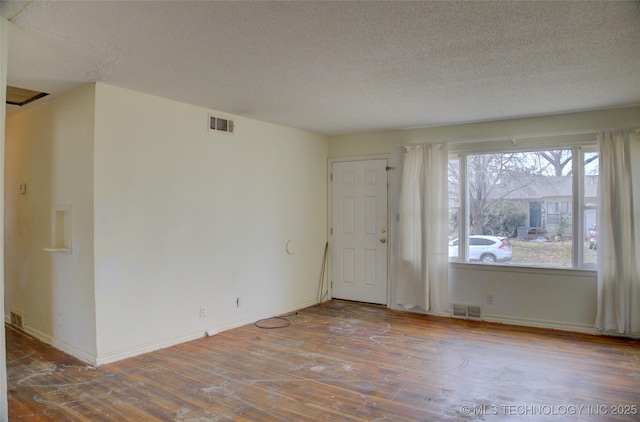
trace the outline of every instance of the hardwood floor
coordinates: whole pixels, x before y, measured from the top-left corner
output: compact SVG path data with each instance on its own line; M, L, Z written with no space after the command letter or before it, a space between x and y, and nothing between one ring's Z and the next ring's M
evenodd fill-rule
M333 300L288 317L289 327L265 330L251 325L111 364L92 367L7 327L7 355L10 420L47 421L311 421L315 420L410 421L457 420L630 420L640 420L640 341L432 317L392 311L382 307Z

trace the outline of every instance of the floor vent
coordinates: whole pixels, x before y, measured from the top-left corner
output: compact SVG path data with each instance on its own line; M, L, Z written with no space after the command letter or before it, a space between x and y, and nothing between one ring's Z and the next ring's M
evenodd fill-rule
M455 317L466 318L467 316L467 307L466 305L458 304L453 304L453 316Z
M16 310L11 310L10 315L11 321L11 325L16 328L23 330L24 328L24 314Z
M209 130L212 131L222 132L232 134L234 133L234 121L210 115L209 116Z
M481 307L476 305L471 305L467 306L467 316L468 318L477 319L481 319Z
M453 317L461 318L476 319L481 320L481 306L477 305L457 304L453 304Z

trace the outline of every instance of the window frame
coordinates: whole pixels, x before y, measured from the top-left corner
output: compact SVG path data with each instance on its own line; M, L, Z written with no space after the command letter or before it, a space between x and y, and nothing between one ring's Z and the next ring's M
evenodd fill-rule
M450 264L463 265L487 265L468 261L469 213L468 199L467 162L467 157L471 155L486 154L494 154L518 152L533 152L566 149L572 149L572 199L569 206L572 212L571 230L572 236L572 261L570 267L558 267L541 264L533 264L513 263L505 264L495 263L490 265L505 268L543 269L550 271L596 271L595 265L591 264L585 265L584 254L585 242L582 240L587 229L585 222L585 211L595 208L585 204L585 153L598 152L598 144L593 132L578 134L539 136L516 140L512 138L500 140L478 141L466 141L458 143L452 143L449 147L449 160L458 160L459 188L457 228L458 232L458 258L449 261Z

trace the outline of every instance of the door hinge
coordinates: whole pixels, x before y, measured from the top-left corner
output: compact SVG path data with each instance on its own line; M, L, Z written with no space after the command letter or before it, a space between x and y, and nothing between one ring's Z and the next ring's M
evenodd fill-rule
M330 181L333 181L333 173L330 173Z
M395 167L386 166L385 169L387 172L391 170L395 170Z
M330 234L333 235L333 229L331 226L330 230Z

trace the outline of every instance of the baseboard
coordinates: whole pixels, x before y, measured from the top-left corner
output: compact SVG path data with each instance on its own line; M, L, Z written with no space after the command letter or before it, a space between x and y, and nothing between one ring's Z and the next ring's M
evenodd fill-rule
M595 329L594 325L586 324L560 322L540 319L516 317L492 314L487 314L483 312L481 320L487 322L529 327L550 329L594 335L604 335L631 338L635 339L640 338L640 335L631 335L608 331L604 332ZM406 310L400 306L391 306L390 308L396 310L437 316L454 318L450 313L432 313L417 309Z
M22 331L32 337L40 341L50 345L88 364L92 365L96 365L96 356L92 354L77 348L67 343L55 338L48 334L42 332L27 325L23 327ZM4 321L7 326L12 327L10 315L4 315Z
M102 365L162 349L201 338L208 335L212 335L250 324L262 319L293 312L315 305L317 301L311 301L305 303L280 309L275 312L267 314L255 316L235 322L209 328L209 329L190 333L179 337L174 337L148 343L131 348L128 348L102 354L99 354L96 360L96 365Z
M174 337L148 343L134 347L101 354L100 353L96 360L96 365L101 365L118 361L128 358L151 352L201 338L205 335L203 331L199 331L178 337Z
M503 324L516 325L539 328L545 328L563 331L574 332L593 335L599 335L625 338L636 339L640 339L640 334L627 334L614 331L601 331L596 329L594 325L569 323L560 323L553 321L534 319L507 317L496 315L483 315L483 320L488 322L503 323Z
M255 322L266 318L270 318L275 316L288 314L294 312L316 305L318 301L312 301L305 303L301 304L290 307L282 308L273 313L265 314L256 317L252 317L247 319L217 327L211 330L207 330L207 332L217 332L217 333L240 327L246 325L255 323Z
M508 317L501 315L486 314L482 313L482 320L488 322L498 323L538 328L542 328L553 329L563 331L575 332L587 334L598 335L603 333L595 329L594 325L560 322L538 319L514 317Z
M96 365L96 356L93 354L77 348L48 334L44 333L29 326L24 326L24 332L33 337L56 348L90 365Z

